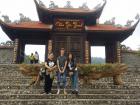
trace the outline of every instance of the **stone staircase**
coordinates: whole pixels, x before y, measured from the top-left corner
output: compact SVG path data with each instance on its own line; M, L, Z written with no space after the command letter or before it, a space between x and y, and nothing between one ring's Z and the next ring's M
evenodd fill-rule
M51 95L47 95L41 94L43 91L43 85L41 82L41 86L35 86L28 88L28 84L31 79L31 77L27 77L22 75L17 66L19 65L0 65L0 105L56 105L106 105L140 105L140 67L136 66L130 66L127 73L124 74L123 79L125 83L124 85L120 86L113 85L113 83L112 78L104 78L94 82L93 84L87 85L80 85L80 93L78 96L74 95L71 95L70 92L71 91L69 85L67 90L69 94L66 96L62 94L58 95L55 94L57 90L56 89L55 83L54 82L53 90L53 94Z

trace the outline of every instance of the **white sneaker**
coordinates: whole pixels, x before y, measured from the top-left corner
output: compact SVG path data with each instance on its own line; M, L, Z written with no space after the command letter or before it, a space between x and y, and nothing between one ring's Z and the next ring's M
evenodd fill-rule
M58 96L60 93L60 89L58 89L57 94Z

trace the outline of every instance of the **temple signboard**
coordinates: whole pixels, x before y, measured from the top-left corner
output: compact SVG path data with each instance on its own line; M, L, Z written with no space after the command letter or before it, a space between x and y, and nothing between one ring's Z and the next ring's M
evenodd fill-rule
M84 21L81 19L55 19L54 22L54 28L53 26L54 30L59 31L83 31L84 29Z

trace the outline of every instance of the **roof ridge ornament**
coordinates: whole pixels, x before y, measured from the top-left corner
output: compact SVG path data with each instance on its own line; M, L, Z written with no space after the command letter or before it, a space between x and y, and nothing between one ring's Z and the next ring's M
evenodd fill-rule
M101 5L101 2L100 4L96 4L98 5L93 8L99 10L103 9L107 2L106 0L102 0L105 2ZM52 9L59 8L58 5L55 5L54 1L50 1L49 8L45 8L48 9ZM37 0L34 0L35 3L37 7L46 7L46 5L44 5L44 3L40 0L39 1L38 3ZM74 7L71 6L71 2L69 2L69 0L67 2L67 6L66 4L63 8L65 9L69 9L70 7L70 9ZM83 5L76 8L74 9L79 9L80 8L81 9L84 5L84 9L85 7L87 11L88 10L92 11L94 9L89 10L91 9L87 8L88 6L85 5L86 3L87 2L83 3ZM63 7L59 7L61 8Z

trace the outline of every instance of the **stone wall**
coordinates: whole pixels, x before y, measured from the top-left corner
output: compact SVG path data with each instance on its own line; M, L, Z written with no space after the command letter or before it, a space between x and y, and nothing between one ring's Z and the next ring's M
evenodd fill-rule
M11 64L13 60L13 55L14 47L12 46L0 46L0 64Z
M121 51L121 59L122 63L129 64L127 65L134 66L139 66L140 64L140 55L138 55L136 51ZM13 62L13 57L14 53L13 55L14 47L12 46L0 46L0 64L8 64Z
M132 66L139 66L140 64L140 55L137 55L139 54L135 51L122 51L121 54L122 63L125 63Z

